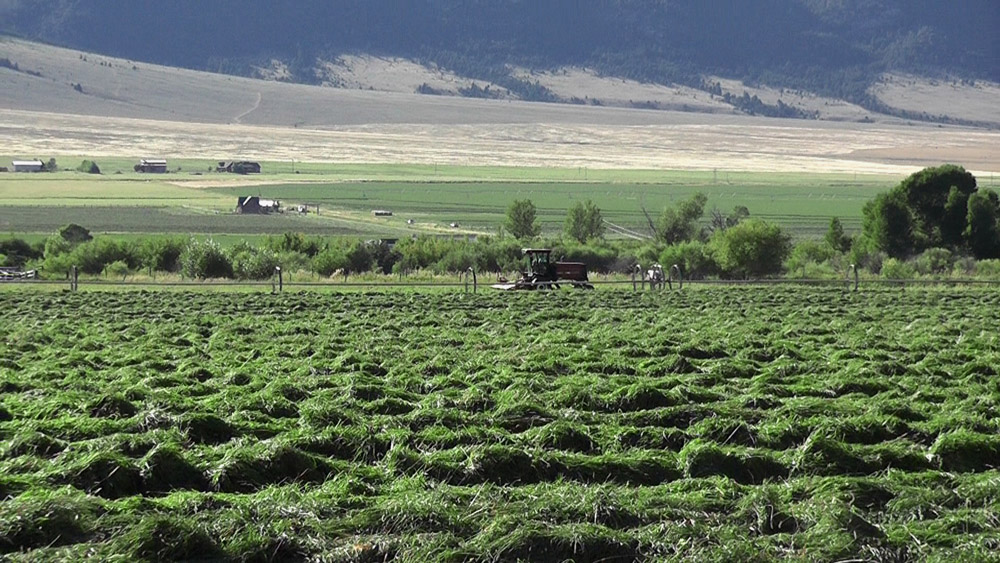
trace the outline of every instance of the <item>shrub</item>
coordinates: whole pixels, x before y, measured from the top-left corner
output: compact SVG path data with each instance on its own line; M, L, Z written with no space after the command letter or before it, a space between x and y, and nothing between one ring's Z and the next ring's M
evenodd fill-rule
M371 271L374 261L374 257L367 243L363 241L358 241L345 255L347 263L347 270L352 273L361 273Z
M608 272L612 271L617 259L617 250L612 247L604 245L580 245L574 244L565 246L555 246L553 249L553 257L559 260L577 262L581 262L587 265L588 270L603 272Z
M776 225L753 219L741 223L724 231L715 233L710 243L713 254L721 269L730 276L742 278L768 276L780 273L784 262L791 249L790 238Z
M186 243L180 239L172 239L150 238L142 241L139 246L139 253L142 259L143 266L152 270L166 272L177 272L180 268L180 257L184 251Z
M43 253L22 239L11 237L6 239L0 240L0 255L4 256L0 265L7 267L21 267L29 260L42 259Z
M104 270L107 275L115 278L120 277L124 280L131 271L127 263L121 260L118 260L107 265Z
M232 264L219 244L211 239L200 241L196 239L190 239L180 258L182 274L186 277L199 279L216 278L232 278L234 274Z
M229 250L229 259L232 265L234 278L242 280L265 280L272 277L278 264L277 257L273 251L267 248L258 249L243 241Z
M392 273L395 264L400 258L400 254L385 241L380 241L376 243L369 243L368 246L372 255L372 259L376 268L384 274L388 274Z
M308 271L312 271L312 260L308 255L293 251L285 251L274 254L277 262L285 272Z
M435 263L433 267L434 271L439 274L463 272L477 263L477 258L472 249L467 247L456 247L451 250Z
M142 262L137 248L133 243L108 239L98 239L80 245L74 248L69 257L70 265L76 265L82 273L94 275L103 273L106 267L113 262L123 262L129 270L138 268Z
M659 257L659 261L663 266L664 272L668 271L675 264L680 267L681 273L685 279L701 279L719 274L719 266L716 262L708 245L698 241L691 241L671 245L663 249Z
M426 236L421 236L415 239L402 240L394 249L399 253L399 268L406 270L412 270L430 267L441 259L455 246L460 243L453 241ZM514 245L521 248L515 240Z
M339 270L344 270L347 266L347 259L343 250L339 248L328 248L315 256L312 260L311 265L312 271L322 276L329 277Z
M887 258L883 264L881 270L881 276L886 279L893 279L904 280L913 279L916 273L912 265L905 261L894 258Z
M941 248L932 248L927 250L912 260L912 265L916 273L923 275L937 275L947 273L951 271L954 258L952 252L947 249Z
M319 237L307 237L301 233L295 233L287 232L280 236L272 236L267 238L265 243L266 247L278 253L289 252L294 252L304 254L310 258L314 257L324 250L328 246Z
M975 269L976 276L987 279L1000 279L1000 259L990 259L986 260L980 260L976 262Z
M77 171L90 174L94 174L98 175L102 173L98 165L94 162L90 160L83 160L81 164L77 167Z
M813 240L805 240L796 244L785 264L786 269L792 274L800 274L809 266L821 264L825 263L833 257L835 253L834 249L825 241L821 242Z
M1000 258L1000 225L998 225L998 215L1000 215L1000 202L996 192L989 190L985 190L973 194L968 199L967 222L963 234L972 253L976 258L983 259Z
M474 245L473 252L476 257L476 266L480 271L499 272L518 270L521 266L521 244L515 240L497 240L482 236Z

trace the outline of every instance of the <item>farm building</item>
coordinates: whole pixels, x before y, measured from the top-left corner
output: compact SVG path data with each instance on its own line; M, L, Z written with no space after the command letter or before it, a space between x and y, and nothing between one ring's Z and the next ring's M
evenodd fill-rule
M135 172L150 173L167 173L167 161L162 159L143 159L134 168Z
M257 174L261 173L261 166L259 163L250 161L220 161L216 170L217 172L221 172L241 174Z
M373 210L372 212L373 216L378 217L389 217L393 216L393 212L389 210Z
M239 196L236 209L236 213L241 214L266 214L280 211L280 202L276 200L263 199L258 196Z
M39 160L33 160L29 161L13 161L12 164L14 172L40 172L44 170L44 163Z

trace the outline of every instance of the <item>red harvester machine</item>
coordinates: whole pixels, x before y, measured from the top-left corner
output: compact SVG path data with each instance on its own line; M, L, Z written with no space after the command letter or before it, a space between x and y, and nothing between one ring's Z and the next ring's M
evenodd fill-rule
M576 288L587 289L594 289L593 285L589 282L586 265L579 262L551 262L551 249L537 249L527 248L522 250L523 254L529 258L529 269L521 274L520 278L512 282L506 280L502 278L492 287L503 290L521 290L554 289L560 288L560 284L567 283Z

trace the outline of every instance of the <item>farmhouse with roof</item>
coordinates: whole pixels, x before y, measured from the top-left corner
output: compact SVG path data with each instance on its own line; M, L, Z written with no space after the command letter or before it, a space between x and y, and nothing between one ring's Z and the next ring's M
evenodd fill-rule
M276 200L263 199L258 196L239 196L237 206L235 211L239 214L266 214L280 211L280 202Z
M167 161L163 159L142 159L139 164L135 165L134 169L136 172L149 173L167 173Z
M217 172L223 172L239 174L257 174L261 173L261 166L258 162L248 161L220 161L216 169Z

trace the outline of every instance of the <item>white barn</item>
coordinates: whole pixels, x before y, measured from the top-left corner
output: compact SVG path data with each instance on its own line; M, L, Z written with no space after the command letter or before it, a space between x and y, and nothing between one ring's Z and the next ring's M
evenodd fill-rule
M41 172L44 168L44 164L41 160L22 161L16 160L12 162L12 170L15 172Z

